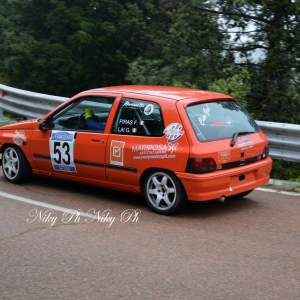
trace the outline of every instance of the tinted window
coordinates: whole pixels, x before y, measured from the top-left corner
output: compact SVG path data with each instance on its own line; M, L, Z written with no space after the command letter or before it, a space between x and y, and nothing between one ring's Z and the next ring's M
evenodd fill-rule
M114 133L130 135L153 136L162 136L164 128L161 111L159 105L156 103L147 101L132 99L128 99L124 98L122 100L114 121L113 132Z
M258 132L259 128L253 119L239 103L231 101L218 101L216 102L211 102L192 105L188 106L186 110L195 133L201 142L232 138L234 133L239 132Z

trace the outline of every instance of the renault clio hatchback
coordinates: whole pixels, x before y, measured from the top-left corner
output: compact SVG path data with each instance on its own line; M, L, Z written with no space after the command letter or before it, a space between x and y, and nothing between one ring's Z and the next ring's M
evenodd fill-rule
M159 214L170 215L181 211L189 201L204 201L222 199L233 196L242 197L248 194L254 189L268 182L272 164L269 154L268 140L251 116L234 98L222 94L185 88L154 86L116 86L85 91L65 102L45 116L39 119L25 121L0 128L0 150L2 154L2 169L6 180L12 183L21 183L30 180L33 174L49 177L55 177L93 185L136 193L142 193L151 209Z

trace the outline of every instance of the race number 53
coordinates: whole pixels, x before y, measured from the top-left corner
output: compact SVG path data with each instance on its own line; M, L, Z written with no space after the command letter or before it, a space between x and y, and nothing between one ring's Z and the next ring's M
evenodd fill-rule
M58 141L54 142L54 149L53 153L57 156L53 158L54 160L57 164L61 164L62 162L66 165L70 165L71 160L70 153L70 146L68 142L56 142Z
M54 169L58 171L76 172L76 168L74 162L74 150L75 136L75 132L63 131L52 131L50 139L50 151L51 161Z

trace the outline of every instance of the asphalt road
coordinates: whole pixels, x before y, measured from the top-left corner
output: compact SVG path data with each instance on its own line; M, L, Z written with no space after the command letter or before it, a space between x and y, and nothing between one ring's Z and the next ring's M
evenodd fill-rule
M183 214L171 217L154 214L147 207L142 196L113 191L55 180L47 180L36 177L32 183L24 185L13 185L6 182L0 171L0 299L171 299L300 299L300 196L289 195L259 191L255 191L243 199L230 200L225 204L219 202L191 203ZM84 214L79 217L67 209L81 210ZM98 221L88 214L94 213L99 216Z

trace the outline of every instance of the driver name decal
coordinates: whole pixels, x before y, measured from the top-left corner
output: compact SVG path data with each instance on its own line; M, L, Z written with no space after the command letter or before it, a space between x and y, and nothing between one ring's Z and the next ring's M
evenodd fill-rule
M60 171L71 172L76 172L76 168L74 162L74 154L75 132L63 131L52 131L49 143L50 143L50 153L52 165L54 170Z

